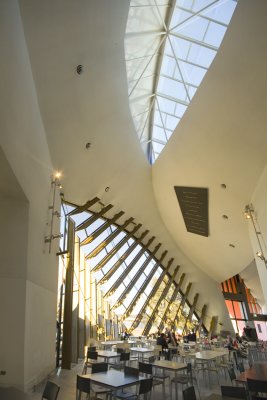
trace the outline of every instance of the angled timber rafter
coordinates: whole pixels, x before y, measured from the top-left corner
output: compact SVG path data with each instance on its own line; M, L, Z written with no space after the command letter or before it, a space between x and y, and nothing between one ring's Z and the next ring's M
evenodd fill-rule
M118 299L116 303L113 307L113 308L117 307L122 304L123 300L124 300L129 292L135 285L138 280L143 273L144 273L145 269L152 259L154 254L157 252L161 245L160 242L155 248L153 252L154 253L149 254L147 258L142 265L142 266L126 288L125 289ZM159 262L156 262L150 273L144 282L142 286L142 288L146 287L147 286L149 281L149 277L152 277L154 274L159 265ZM136 297L137 296L138 299L141 293L141 287L140 290L139 290L127 309L126 308L125 314L128 314L130 308L129 307L134 306L137 300ZM163 259L167 253L167 251L165 251L161 257L161 261Z
M171 286L174 281L176 275L179 269L179 266L177 266L173 274L169 279L156 304L153 310L143 331L143 335L148 335L151 328L159 307L162 301L166 298L167 294L170 289Z
M173 261L173 258L169 260L169 261L166 269L162 269L162 270L151 292L144 303L139 313L136 317L129 330L131 331L137 327L141 321L142 318L150 301L155 295L166 274L167 274Z

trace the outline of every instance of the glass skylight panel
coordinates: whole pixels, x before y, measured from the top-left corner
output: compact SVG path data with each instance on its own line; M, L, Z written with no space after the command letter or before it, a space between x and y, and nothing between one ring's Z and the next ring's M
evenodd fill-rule
M95 256L91 258L90 257L89 264L92 269L93 268L99 263L100 263L102 259L106 256L107 253L105 249L104 249ZM85 253L86 255L86 252Z
M129 95L130 107L139 139L150 163L154 163L168 141L194 96L217 52L222 41L236 6L238 0L178 0L174 1L150 0L131 0L125 39L126 64L129 86Z
M77 234L77 235L82 242L85 238L86 240L87 235L85 231L86 230L80 230L82 231L78 231Z

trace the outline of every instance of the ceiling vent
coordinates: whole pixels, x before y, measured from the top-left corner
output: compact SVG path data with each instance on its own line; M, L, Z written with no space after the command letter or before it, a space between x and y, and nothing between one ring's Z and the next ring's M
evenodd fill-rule
M208 189L206 188L185 187L181 186L175 186L174 188L180 207L186 227L187 231L196 234L204 236L209 236L208 209Z

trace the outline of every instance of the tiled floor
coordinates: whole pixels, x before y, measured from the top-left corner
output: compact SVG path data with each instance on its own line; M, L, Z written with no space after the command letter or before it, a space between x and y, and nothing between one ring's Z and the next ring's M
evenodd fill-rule
M83 364L82 361L77 365L73 365L72 370L66 370L60 369L49 376L49 380L50 379L56 382L60 385L60 390L58 400L75 400L76 396L76 377L77 373L81 373ZM199 374L199 382L200 396L201 400L203 400L211 393L220 393L220 385L226 384L227 385L232 385L229 377L224 375L223 371L221 371L219 377L219 382L218 384L217 374L213 373L210 374L210 380L206 376L203 380L202 374ZM151 400L161 400L163 397L162 392L162 388L161 384L158 388L157 386L153 392L152 390ZM42 391L44 385L40 385L36 388L36 392L31 394L32 400L40 400ZM170 389L168 384L167 386L167 392L165 396L166 400L170 400L175 398L175 393L173 389L173 397L170 396ZM181 391L182 389L181 385L179 385L178 399L182 400L183 396ZM198 393L196 393L198 398Z

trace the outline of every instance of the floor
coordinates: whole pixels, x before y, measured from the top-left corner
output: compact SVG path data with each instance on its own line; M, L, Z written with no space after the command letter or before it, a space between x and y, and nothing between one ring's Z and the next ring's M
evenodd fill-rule
M48 378L56 382L60 385L60 390L58 400L76 400L76 375L81 373L83 366L83 360L78 364L73 365L71 370L60 369L51 374ZM220 385L231 385L231 382L228 376L227 377L222 371L219 376L219 384L218 381L217 374L213 373L210 374L210 380L206 377L203 378L202 374L200 374L199 379L200 399L203 400L211 393L220 393ZM152 391L151 400L162 400L162 387L158 386ZM42 391L43 391L44 384L40 384L31 395L32 400L40 400ZM169 384L167 387L166 400L171 400ZM178 396L179 400L183 398L181 390L183 388L179 384L179 389ZM174 400L175 393L173 389L173 398ZM197 398L199 398L198 392L197 394Z

